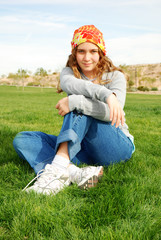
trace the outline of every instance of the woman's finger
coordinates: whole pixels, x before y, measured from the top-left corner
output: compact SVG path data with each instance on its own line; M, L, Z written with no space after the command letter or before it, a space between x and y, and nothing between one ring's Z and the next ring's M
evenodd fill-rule
M118 111L116 107L113 111L113 117L112 124L113 126L116 122L118 117Z
M61 115L62 117L63 112L60 108L59 110L59 115Z
M55 109L59 109L60 103L58 102L55 107L57 108Z
M114 120L113 119L113 107L112 106L108 107L110 108L110 121Z
M123 110L121 108L121 123L123 127L125 121L124 114Z
M120 110L121 109L118 109L117 114L116 124L116 128L119 126L121 118L120 120L121 115Z

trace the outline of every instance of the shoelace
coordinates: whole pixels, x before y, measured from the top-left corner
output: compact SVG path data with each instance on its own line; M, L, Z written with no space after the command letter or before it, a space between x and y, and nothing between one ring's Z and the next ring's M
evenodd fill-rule
M28 188L31 183L32 183L40 177L41 177L43 173L43 176L46 175L50 174L48 173L50 172L45 172L45 169L43 169L41 170L37 173L36 177L31 180L22 191L24 191ZM47 188L48 185L52 182L56 180L58 180L63 183L61 179L60 180L61 176L65 173L60 174L58 177L56 177L53 179L43 187L39 186L39 187L43 189Z
M80 168L78 172L77 170L77 174L72 176L71 178L72 182L77 182L78 183L82 181L82 179L89 176L89 169L90 169L92 168L88 167L83 169Z
M80 172L80 177L81 179L89 175L90 174L92 173L88 170L90 169L91 171L91 168L89 167L86 168L86 166L83 170L83 171Z

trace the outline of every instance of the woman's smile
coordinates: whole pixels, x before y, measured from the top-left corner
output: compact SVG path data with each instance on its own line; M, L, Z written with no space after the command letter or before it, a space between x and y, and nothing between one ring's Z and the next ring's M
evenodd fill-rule
M85 43L80 44L77 49L76 56L77 61L79 66L84 74L85 75L90 78L94 75L94 70L99 61L100 55L99 57L98 47L94 44L89 42L85 42Z

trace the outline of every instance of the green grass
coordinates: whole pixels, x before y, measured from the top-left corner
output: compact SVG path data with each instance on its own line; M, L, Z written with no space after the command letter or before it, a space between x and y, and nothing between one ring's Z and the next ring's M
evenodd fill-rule
M66 94L57 95L54 89L45 89L42 91L38 88L25 88L25 92L20 88L0 86L0 163L1 167L0 172L0 239L11 240L62 240L66 239L73 240L116 240L157 240L161 239L161 179L160 175L161 157L161 95L150 95L128 94L125 107L127 122L131 132L135 137L136 150L131 160L127 162L111 166L105 169L103 178L96 188L86 191L78 189L75 185L66 188L55 196L51 196L37 195L33 193L29 194L21 191L25 186L35 175L29 165L18 157L13 148L12 143L14 137L18 132L26 130L36 130L57 135L59 133L63 118L58 115L55 106L58 100Z

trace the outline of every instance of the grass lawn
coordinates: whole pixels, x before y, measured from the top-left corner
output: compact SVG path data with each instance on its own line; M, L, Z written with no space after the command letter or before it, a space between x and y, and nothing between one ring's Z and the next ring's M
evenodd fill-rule
M62 117L58 115L55 106L58 100L66 94L56 94L55 90L51 89L27 88L23 91L14 87L0 86L0 183L0 239L11 240L62 240L66 239L73 240L136 240L157 240L161 239L161 142L161 95L153 95L127 94L125 110L127 123L130 129L130 133L134 135L135 139L136 150L131 160L127 162L111 166L105 169L103 178L97 187L86 191L78 189L75 185L66 188L54 196L37 195L33 193L29 194L21 191L26 185L35 175L33 171L28 164L19 158L13 148L12 143L14 137L18 132L28 130L41 131L55 135L59 134L60 129L62 122Z

